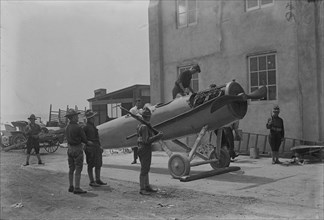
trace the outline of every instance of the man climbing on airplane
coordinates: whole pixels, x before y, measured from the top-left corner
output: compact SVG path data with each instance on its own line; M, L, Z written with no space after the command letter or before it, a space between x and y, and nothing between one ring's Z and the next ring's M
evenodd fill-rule
M190 92L194 93L194 91L191 87L190 85L192 77L193 74L201 72L200 67L197 63L196 65L192 66L190 69L185 71L181 73L180 74L176 82L172 91L173 99L175 99L176 98L178 94L182 96L185 96L186 94L186 89L190 90Z

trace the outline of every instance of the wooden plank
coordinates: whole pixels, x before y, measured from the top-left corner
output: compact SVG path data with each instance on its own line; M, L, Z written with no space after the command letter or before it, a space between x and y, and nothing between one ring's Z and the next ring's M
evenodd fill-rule
M236 166L232 167L220 168L216 170L206 171L208 172L202 172L198 174L187 176L180 177L180 181L182 182L186 182L195 180L204 178L213 176L230 172L237 171L241 169L240 167L235 167Z
M306 149L313 149L316 148L314 149L318 148L319 149L324 148L324 146L314 145L299 145L301 146L296 146L291 148L290 150Z

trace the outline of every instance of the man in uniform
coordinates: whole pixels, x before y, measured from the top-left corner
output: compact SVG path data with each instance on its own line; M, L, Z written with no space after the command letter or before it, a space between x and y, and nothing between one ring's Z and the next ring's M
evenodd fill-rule
M231 160L231 162L234 162L234 159L240 155L236 153L234 149L234 137L233 130L235 133L236 140L241 138L239 135L238 131L239 121L236 121L231 124L227 126L222 128L222 133L221 146L227 146ZM215 130L215 134L217 135L218 130Z
M85 134L83 129L78 125L78 116L79 112L77 112L73 109L69 109L65 117L69 118L69 123L66 128L65 133L68 145L68 152L67 150L69 169L69 187L68 191L77 194L82 194L87 192L83 190L80 187L81 174L83 166L83 158L84 160L83 151L83 147L82 143L89 145L93 145L92 141L88 141ZM74 176L75 178L75 186L74 188L73 181ZM75 176L74 174L75 171Z
M130 112L135 115L140 115L141 111L142 113L141 104L141 100L142 99L138 98L136 100L135 106L130 109ZM132 148L133 152L133 162L130 164L135 164L137 163L138 153L138 147L134 147Z
M281 143L284 139L284 126L283 119L279 117L279 113L280 111L279 106L275 106L273 109L273 113L271 117L272 118L269 118L267 123L266 126L267 129L270 129L269 140L272 152L272 164L279 164L281 163L278 158L279 156L279 150Z
M174 100L179 93L181 96L185 96L186 94L186 89L189 89L190 91L190 92L194 93L194 92L190 85L192 77L193 74L201 72L200 67L198 64L193 66L190 69L185 71L180 74L176 82L172 91L173 98Z
M140 160L141 166L140 174L139 178L140 182L140 194L145 195L150 195L151 192L157 192L157 190L152 188L149 183L149 178L148 174L150 169L151 164L152 152L152 143L162 138L163 134L163 133L160 132L156 135L153 134L153 132L147 125L143 124L139 124L137 128L138 140L138 155ZM143 120L144 120L149 123L150 121L151 116L151 112L149 108L145 107L144 108L142 114Z
M87 119L87 124L83 128L87 138L87 140L93 142L93 145L86 145L85 149L86 159L88 165L87 170L90 182L90 186L96 187L102 185L107 185L107 183L105 183L101 180L100 175L102 164L102 156L103 150L101 147L99 139L98 129L95 127L94 122L94 117L97 113L90 110L85 111L85 115ZM94 167L95 169L95 177L96 181L94 181L93 170Z
M26 162L24 165L24 166L28 166L29 164L29 157L30 159L31 150L34 148L36 155L38 159L38 164L42 164L42 163L39 152L40 148L39 143L39 135L41 132L41 126L35 123L36 119L36 116L33 114L31 114L29 118L30 122L26 127L25 129L25 133L27 137L27 155Z

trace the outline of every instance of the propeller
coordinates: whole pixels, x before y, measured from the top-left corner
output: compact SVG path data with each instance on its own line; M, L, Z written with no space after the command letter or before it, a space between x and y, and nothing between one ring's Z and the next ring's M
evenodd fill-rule
M229 103L234 102L244 102L248 100L246 99L258 99L265 98L267 93L267 89L266 86L263 86L249 94L241 93L237 95L225 95L218 98L212 103L211 108L211 113L212 113Z

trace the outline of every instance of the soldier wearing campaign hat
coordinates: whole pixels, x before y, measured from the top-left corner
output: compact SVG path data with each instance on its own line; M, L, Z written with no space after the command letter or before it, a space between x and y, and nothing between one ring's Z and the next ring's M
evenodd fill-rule
M78 116L81 112L78 112L73 109L68 109L68 110L65 116L69 119L69 123L65 130L65 133L68 145L68 152L67 150L69 169L69 183L70 185L68 191L77 194L82 194L88 192L81 189L80 186L81 174L83 167L83 160L84 160L82 143L89 145L94 144L90 141L88 141L83 129L78 124ZM74 188L73 180L75 177L75 186Z
M270 129L269 139L269 143L271 147L272 153L272 164L279 164L281 163L278 158L279 158L279 150L281 143L284 139L284 124L283 119L279 117L280 109L278 105L275 105L273 109L273 114L272 112L271 118L269 118L267 123L266 126L267 129Z
M149 172L151 164L152 154L152 143L162 138L163 134L162 132L157 133L159 134L154 135L152 130L145 124L144 125L143 123L138 125L137 129L138 139L138 155L140 160L141 166L140 174L139 178L140 182L140 194L145 195L150 195L151 192L157 192L157 190L152 188L149 183ZM148 107L144 107L142 113L141 113L143 120L147 122L148 124L150 121L151 115L151 111Z
M88 110L85 112L85 116L87 120L87 124L83 128L84 131L86 135L87 139L94 143L91 145L86 145L84 150L86 155L86 160L88 165L87 170L90 182L89 185L93 187L97 187L101 185L107 185L107 183L103 182L100 177L101 170L102 164L102 156L103 150L100 143L99 138L98 130L94 124L95 117L98 113L91 111L93 110ZM93 172L93 168L95 168L95 181L94 179Z
M187 94L186 89L187 89L192 93L194 93L194 91L191 87L190 85L192 77L193 74L202 72L201 71L200 67L197 63L196 65L193 65L190 69L185 71L181 73L180 74L176 82L172 91L173 99L177 97L178 94L182 95L180 96L184 96Z
M29 118L30 122L26 127L25 129L25 133L27 137L27 144L26 142L27 148L27 155L26 162L24 165L24 166L28 166L29 164L29 160L31 152L32 149L34 148L36 155L38 159L38 164L43 164L41 160L39 152L40 148L39 143L39 135L41 132L41 126L35 123L36 119L36 116L33 114L31 114Z

